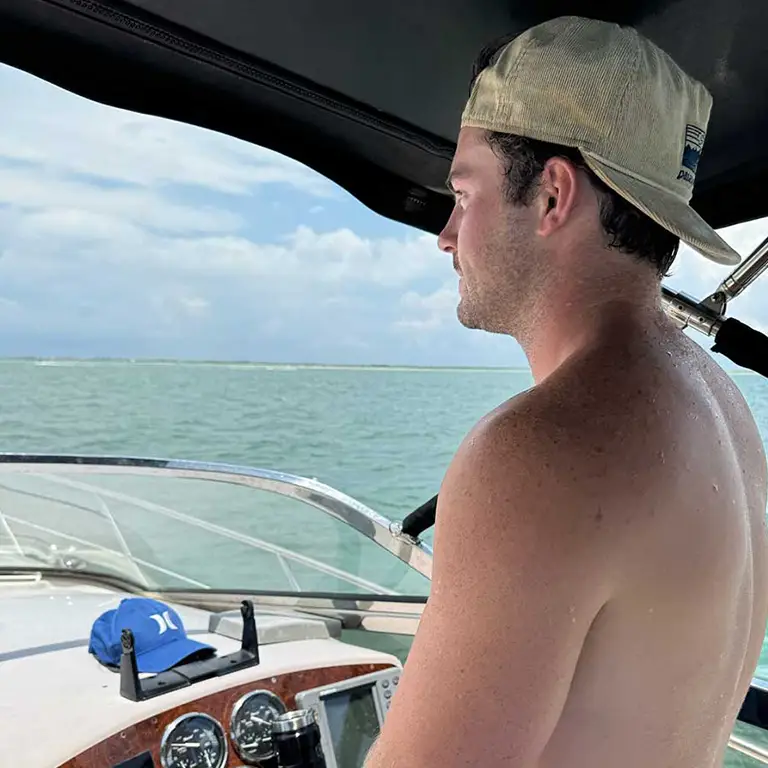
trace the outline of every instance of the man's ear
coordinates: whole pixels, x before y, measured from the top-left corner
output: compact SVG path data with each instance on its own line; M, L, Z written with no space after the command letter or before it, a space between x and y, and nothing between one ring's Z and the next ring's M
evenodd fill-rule
M581 185L585 181L580 176L577 168L571 161L561 157L553 157L548 160L542 172L537 197L537 205L539 212L539 223L537 231L540 235L546 237L560 230L572 217Z

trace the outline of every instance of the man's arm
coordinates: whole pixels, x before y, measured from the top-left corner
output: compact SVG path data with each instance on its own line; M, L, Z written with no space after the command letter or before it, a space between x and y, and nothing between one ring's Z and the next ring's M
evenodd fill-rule
M584 641L595 617L610 598L612 580L611 527L602 512L610 501L596 493L606 476L589 451L554 437L545 425L507 413L484 422L462 445L449 469L440 492L434 543L435 555L431 593L381 736L365 764L366 768L450 768L477 766L524 768L536 765L562 711Z

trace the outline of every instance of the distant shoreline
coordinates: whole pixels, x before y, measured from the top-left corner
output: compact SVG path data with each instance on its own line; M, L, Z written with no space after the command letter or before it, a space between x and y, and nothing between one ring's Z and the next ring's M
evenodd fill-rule
M43 357L27 356L25 357L0 357L0 363L35 363L43 366L48 365L53 367L63 364L120 364L143 365L187 365L258 368L265 369L310 369L333 370L432 371L482 371L530 373L530 369L522 367L486 366L424 366L401 364L375 364L357 363L353 364L333 363L282 362L239 360L220 360L160 358L60 357Z
M0 365L11 363L33 363L39 366L61 367L79 365L96 365L107 364L153 366L169 366L173 365L283 370L305 370L309 369L322 370L372 371L451 372L493 372L520 373L531 374L530 368L517 366L440 366L397 364L337 363L282 362L241 360L213 360L188 358L143 358L103 357L38 357L34 356L14 357L0 357ZM761 376L753 371L736 367L724 360L723 368L730 376Z

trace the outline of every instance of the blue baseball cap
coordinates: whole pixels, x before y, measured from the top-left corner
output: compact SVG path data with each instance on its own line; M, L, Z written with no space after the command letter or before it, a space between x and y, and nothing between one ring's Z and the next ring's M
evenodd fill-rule
M126 598L121 601L118 607L107 611L97 618L92 627L88 650L103 664L119 668L122 652L121 635L122 629L130 629L133 633L138 671L144 673L157 673L170 669L191 655L203 651L206 658L215 654L215 648L188 638L180 617L177 612L162 602L147 598Z

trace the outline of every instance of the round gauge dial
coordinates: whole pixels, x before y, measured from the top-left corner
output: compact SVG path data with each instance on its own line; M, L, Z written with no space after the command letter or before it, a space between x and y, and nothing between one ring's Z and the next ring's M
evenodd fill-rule
M180 717L169 725L164 734L161 742L160 757L162 768L224 768L227 757L227 743L223 728L215 719L203 713L190 713Z
M271 736L271 723L277 716L286 712L286 708L281 699L268 690L258 690L244 695L234 706L231 718L231 737L240 758L246 762L252 764L271 755L274 750Z

